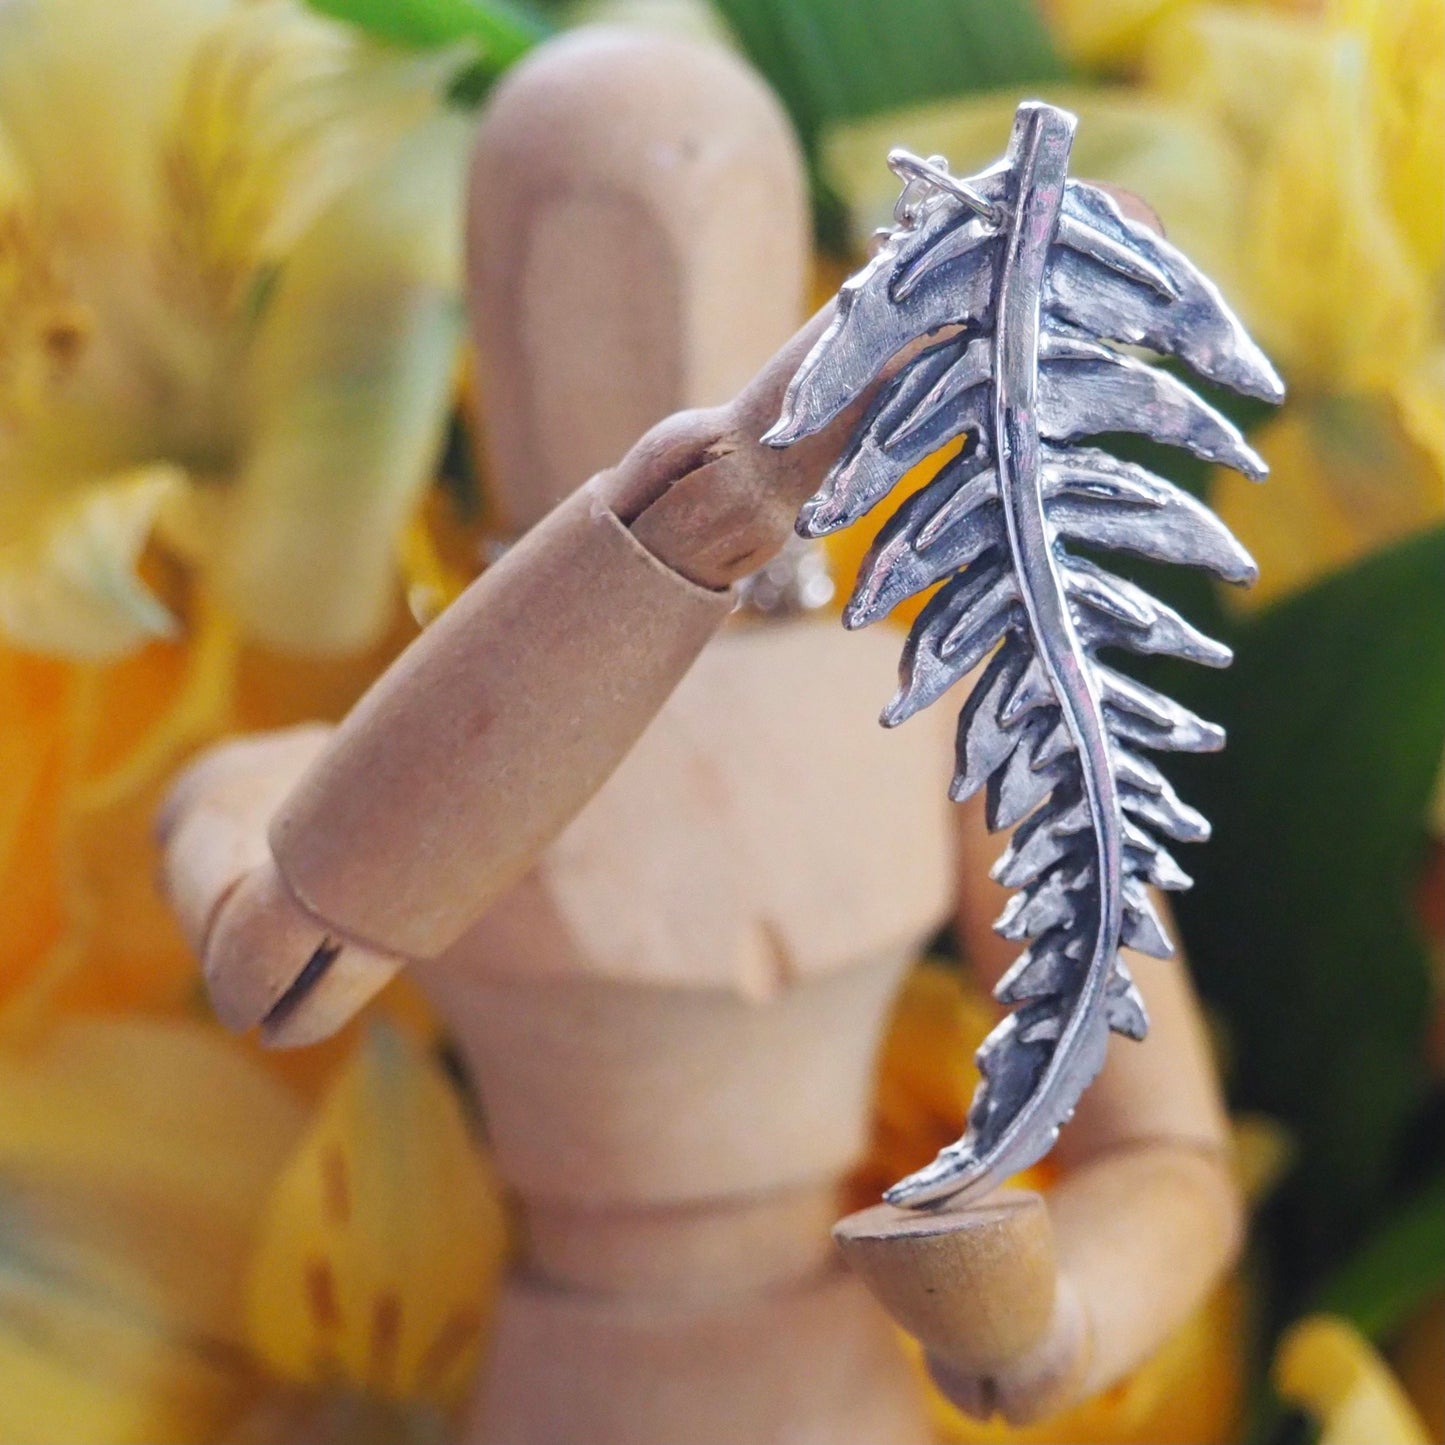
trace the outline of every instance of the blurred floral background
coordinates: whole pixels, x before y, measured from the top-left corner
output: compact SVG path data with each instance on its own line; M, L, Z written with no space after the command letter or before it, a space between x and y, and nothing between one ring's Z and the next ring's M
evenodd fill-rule
M488 504L467 415L458 272L465 148L491 82L549 31L597 18L667 28L742 48L793 116L813 173L820 298L836 285L891 208L896 186L879 159L892 144L945 154L960 174L994 158L1019 96L1041 92L1082 116L1075 170L1146 195L1177 242L1218 279L1288 378L1291 401L1268 419L1232 405L1274 470L1262 489L1169 459L1168 471L1208 493L1261 563L1263 585L1241 603L1170 575L1155 583L1237 650L1229 673L1170 676L1167 690L1231 727L1231 749L1179 779L1217 826L1179 921L1215 1030L1254 1219L1247 1261L1145 1369L1066 1418L1023 1430L976 1425L937 1401L939 1436L954 1441L1445 1442L1445 606L1445 0L593 0L571 6L418 0L2 0L0 56L0 1442L436 1441L474 1368L507 1244L507 1218L446 1040L403 980L337 1040L298 1054L266 1054L211 1022L185 949L156 894L150 821L167 777L218 734L343 713L395 651L479 569ZM912 1169L958 1133L988 1012L955 959L922 961L902 995L879 1072L875 1152L859 1188ZM834 561L849 570L868 536L844 539Z

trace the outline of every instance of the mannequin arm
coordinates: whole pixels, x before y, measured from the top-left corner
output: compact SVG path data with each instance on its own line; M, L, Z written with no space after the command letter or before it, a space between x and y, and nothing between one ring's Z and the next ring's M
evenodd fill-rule
M923 1339L937 1383L959 1407L984 1418L996 1410L1016 1424L1050 1415L1113 1384L1152 1354L1197 1305L1238 1254L1243 1208L1229 1169L1227 1124L1199 1010L1182 960L1155 961L1125 952L1150 1008L1151 1028L1144 1043L1113 1039L1106 1067L1082 1100L1051 1158L1063 1174L1045 1197L1008 1191L971 1206L924 1215L879 1206L842 1222L839 1243L893 1313ZM981 983L991 988L1014 957L1014 948L989 927L1009 895L987 877L1001 843L985 831L980 798L959 809L960 939Z
M849 430L848 416L806 448L780 452L757 443L779 408L783 387L826 319L821 315L792 338L729 406L674 415L644 436L621 463L560 504L405 651L331 736L312 732L273 746L252 742L180 782L163 822L167 887L204 966L217 1012L234 1029L260 1024L272 1043L303 1043L335 1030L407 960L438 955L522 873L619 763L731 607L730 584L771 557L790 534L794 514ZM257 841L270 808L269 851Z

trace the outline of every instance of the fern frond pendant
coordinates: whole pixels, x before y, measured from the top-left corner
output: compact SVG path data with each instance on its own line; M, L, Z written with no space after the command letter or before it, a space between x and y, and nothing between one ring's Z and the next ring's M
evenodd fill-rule
M985 789L990 828L1018 827L993 876L1018 892L995 927L1028 945L995 992L1014 1009L979 1049L981 1080L963 1139L886 1194L893 1204L927 1206L993 1185L1044 1157L1104 1061L1110 1030L1143 1038L1147 1014L1119 947L1167 958L1172 951L1146 890L1190 884L1161 841L1202 841L1209 825L1180 799L1143 750L1213 750L1223 745L1223 731L1099 660L1102 649L1164 653L1222 667L1231 654L1140 588L1069 549L1068 542L1206 568L1229 582L1253 581L1254 563L1214 514L1171 482L1079 441L1095 434L1135 431L1262 479L1266 468L1231 423L1171 375L1120 350L1121 343L1176 357L1215 382L1275 402L1284 394L1279 378L1208 280L1167 242L1125 218L1106 192L1066 178L1075 117L1033 101L1019 107L1006 159L968 182L949 177L941 160L889 157L906 182L892 230L868 266L843 286L834 320L795 375L768 443L783 447L817 431L875 385L901 350L930 336L879 389L848 448L800 514L798 531L814 538L852 523L879 503L914 465L962 434L964 450L886 522L863 565L844 623L860 627L940 581L905 643L899 689L882 720L896 726L984 663L960 717L954 799Z

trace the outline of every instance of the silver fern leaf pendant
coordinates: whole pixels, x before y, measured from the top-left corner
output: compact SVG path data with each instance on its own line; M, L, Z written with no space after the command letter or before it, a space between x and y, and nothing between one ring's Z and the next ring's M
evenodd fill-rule
M965 182L948 175L945 163L894 152L889 162L905 181L896 221L870 263L840 290L835 318L794 376L768 443L781 448L817 431L870 389L904 347L935 336L881 386L847 449L799 516L798 532L814 538L851 524L884 498L913 466L961 435L964 449L886 522L865 562L843 620L852 628L883 618L897 603L942 581L911 629L885 725L897 725L986 662L960 717L955 801L985 788L990 828L1018 827L992 876L1018 891L995 927L1028 945L995 991L1014 1008L978 1051L981 1079L963 1139L886 1193L893 1204L921 1207L988 1188L1044 1157L1104 1061L1110 1030L1141 1040L1149 1025L1120 946L1165 958L1173 952L1146 890L1190 886L1162 841L1203 841L1208 822L1182 802L1145 751L1220 749L1223 731L1099 660L1101 649L1172 655L1224 667L1231 654L1146 591L1068 549L1067 542L1204 568L1233 583L1253 581L1254 562L1216 516L1177 485L1080 440L1111 432L1137 432L1262 479L1267 468L1233 424L1173 376L1119 349L1126 344L1178 359L1209 380L1271 402L1283 398L1281 380L1208 280L1174 247L1125 217L1106 192L1066 177L1076 118L1036 101L1019 107L1005 160Z

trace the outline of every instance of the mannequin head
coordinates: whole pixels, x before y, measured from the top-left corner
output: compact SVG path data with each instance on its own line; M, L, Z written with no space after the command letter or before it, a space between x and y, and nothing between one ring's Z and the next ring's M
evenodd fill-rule
M472 164L468 259L481 409L494 499L508 532L519 534L595 473L615 463L647 429L672 412L726 402L793 331L802 316L810 240L803 165L789 123L765 85L731 52L669 37L601 28L581 31L543 47L509 74L485 112Z

